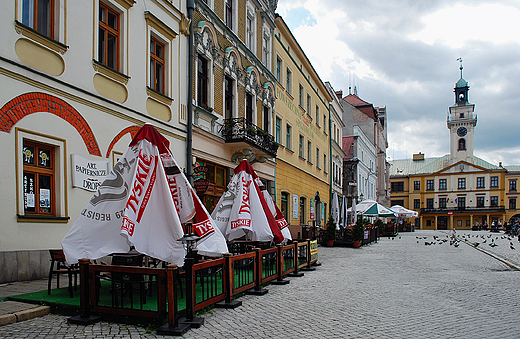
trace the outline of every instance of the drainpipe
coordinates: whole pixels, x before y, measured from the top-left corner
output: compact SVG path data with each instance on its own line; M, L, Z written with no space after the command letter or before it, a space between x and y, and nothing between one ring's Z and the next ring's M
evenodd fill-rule
M186 158L187 164L186 169L187 173L186 174L189 181L191 185L193 185L192 166L192 162L193 156L192 149L193 107L193 68L194 62L193 57L193 47L194 41L193 24L193 20L194 0L187 0L187 7L189 24L188 57L188 91L187 114L187 124L186 147L187 147Z
M331 214L331 210L333 191L332 164L333 160L332 151L332 136L331 132L332 132L331 126L332 122L331 113L331 104L329 104L329 172L328 170L329 176L329 214ZM326 218L328 221L328 214Z

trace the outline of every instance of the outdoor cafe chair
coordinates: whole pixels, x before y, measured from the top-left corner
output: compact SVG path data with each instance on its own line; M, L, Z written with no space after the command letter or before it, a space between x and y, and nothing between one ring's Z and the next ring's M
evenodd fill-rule
M130 273L116 272L112 272L110 276L112 293L112 301L115 306L118 306L119 302L119 295L121 298L121 304L124 305L124 298L127 294L130 299L130 304L133 305L133 291L136 290L139 292L140 303L141 309L143 304L146 304L146 282L143 274ZM142 267L144 255L139 253L116 253L112 255L112 260L111 265L118 266L123 266Z
M51 258L51 262L49 274L48 279L48 295L51 295L52 276L56 275L56 287L59 288L59 282L61 274L67 274L69 283L68 287L70 298L73 298L73 290L77 290L77 277L80 271L78 264L68 265L63 251L62 249L50 249L49 251ZM73 288L72 281L72 276L74 276L74 286Z

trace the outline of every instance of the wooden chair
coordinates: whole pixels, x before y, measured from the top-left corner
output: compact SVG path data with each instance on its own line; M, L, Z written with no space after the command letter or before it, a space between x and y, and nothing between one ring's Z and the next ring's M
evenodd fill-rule
M112 283L112 302L117 308L119 305L119 296L123 307L123 302L124 296L129 295L131 305L133 305L133 291L135 290L139 291L140 302L140 306L142 309L143 304L146 304L146 288L145 290L146 283L142 274L128 273L112 272L110 279ZM118 253L112 255L112 260L111 264L115 266L125 266L142 267L144 255L137 253Z
M51 291L52 279L53 275L56 275L56 285L58 289L59 287L60 274L67 274L69 283L68 286L70 298L73 298L73 290L77 290L77 278L80 271L78 264L68 265L63 251L62 249L50 249L49 251L51 258L51 263L48 280L48 295L51 295ZM74 276L74 286L73 288L72 281L72 276Z

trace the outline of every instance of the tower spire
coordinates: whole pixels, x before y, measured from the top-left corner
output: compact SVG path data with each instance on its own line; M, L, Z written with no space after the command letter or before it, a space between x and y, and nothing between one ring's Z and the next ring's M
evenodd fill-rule
M463 76L463 64L462 66L463 59L460 57L456 60L460 62L460 67L459 67L461 75L462 76L460 76L462 80Z

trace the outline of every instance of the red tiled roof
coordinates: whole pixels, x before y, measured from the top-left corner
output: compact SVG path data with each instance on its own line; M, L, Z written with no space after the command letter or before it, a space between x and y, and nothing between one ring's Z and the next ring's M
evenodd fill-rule
M357 95L353 94L349 94L349 95L344 97L343 100L344 100L361 111L368 116L373 119L376 119L376 112L372 104L369 103L359 98Z
M342 138L342 148L345 153L345 157L346 159L350 159L353 158L353 147L352 147L354 140L354 136L348 136Z

